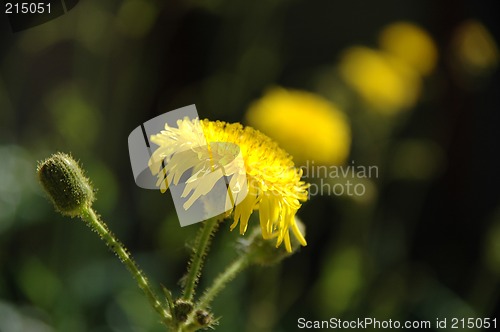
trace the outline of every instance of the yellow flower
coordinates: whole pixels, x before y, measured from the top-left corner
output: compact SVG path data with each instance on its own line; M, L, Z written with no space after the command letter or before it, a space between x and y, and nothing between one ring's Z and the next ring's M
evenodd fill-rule
M481 76L493 72L500 62L500 51L494 37L481 22L474 20L467 20L459 25L452 41L452 54L455 66L459 65L459 70L465 74L473 76Z
M336 106L320 96L306 91L292 90L277 87L268 90L262 98L254 102L249 108L246 114L246 119L248 123L274 139L290 153L298 164L304 164L308 161L313 161L317 164L331 165L344 163L348 156L350 149L351 137L350 128L347 118Z
M421 81L418 73L405 63L397 58L387 53L361 46L356 46L350 48L345 51L340 62L339 71L343 79L375 110L381 113L392 114L413 106L417 102L421 87Z
M409 22L397 22L389 25L382 30L379 36L379 40L381 49L395 56L416 70L422 75L428 75L433 71L436 65L438 55L437 48L433 40L425 30L418 26Z
M158 184L164 192L170 183L176 184L184 173L190 171L192 176L187 180L186 190L194 192L184 207L189 208L193 201L208 193L223 174L231 177L230 188L247 186L248 190L246 197L232 209L234 221L230 227L231 231L239 224L240 233L244 234L247 230L249 219L254 210L258 210L262 235L264 239L276 238L278 248L284 241L286 250L291 252L290 230L302 245L307 244L295 221L294 217L302 202L308 200L307 184L301 180L302 171L295 168L290 156L268 137L251 127L243 127L240 123L231 124L219 121L211 121L186 118L177 122L178 128L165 125L165 130L151 137L151 141L159 146L152 155L149 164L153 174L158 175ZM233 159L236 152L241 154L244 165L239 165L227 161ZM214 172L218 169L223 169L223 172ZM235 151L234 146L238 147L240 151Z

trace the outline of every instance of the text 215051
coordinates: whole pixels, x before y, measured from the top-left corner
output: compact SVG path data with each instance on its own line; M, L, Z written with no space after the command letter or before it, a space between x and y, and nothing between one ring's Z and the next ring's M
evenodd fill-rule
M35 3L14 3L7 2L5 5L5 14L36 14L51 13L51 6L50 2L48 3L41 2Z

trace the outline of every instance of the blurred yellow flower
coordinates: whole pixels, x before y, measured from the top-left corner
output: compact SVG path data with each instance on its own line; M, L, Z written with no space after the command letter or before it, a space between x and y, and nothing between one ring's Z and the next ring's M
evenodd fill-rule
M379 36L379 41L381 50L388 52L416 70L422 75L429 75L434 69L437 62L438 54L436 46L431 36L424 30L420 27L409 22L397 22L389 25L382 30Z
M158 15L158 10L152 2L139 0L128 0L123 2L118 12L116 22L118 29L123 33L133 38L140 38L146 35L152 28Z
M317 164L343 164L347 158L350 150L351 138L350 128L347 118L337 107L321 96L305 91L287 89L276 87L267 91L263 97L252 104L247 111L246 119L249 124L260 130L274 139L293 156L296 163L304 164L308 161L313 161Z
M498 46L493 37L483 24L475 20L468 20L461 24L456 31L452 44L453 55L457 65L459 65L461 70L470 75L479 76L494 70L498 66L500 53Z
M421 81L417 72L397 58L387 53L361 46L355 46L346 50L342 56L339 65L339 71L341 76L347 84L357 92L374 110L387 114L393 114L405 109L413 106L416 102L420 92L421 86Z
M151 137L151 141L160 146L152 155L149 162L151 171L158 176L158 184L164 192L172 180L175 184L186 171L191 170L192 176L187 180L188 186L192 183L196 183L195 193L190 197L196 199L200 197L199 192L205 193L211 190L215 183L222 176L222 172L213 172L213 169L226 164L226 159L232 159L234 151L219 149L219 143L232 143L238 146L244 162L243 169L233 168L229 169L225 168L223 173L227 176L232 175L230 182L232 188L242 178L240 172L244 172L246 176L248 194L233 210L234 221L230 228L234 229L239 223L241 235L246 232L249 219L254 210L258 210L262 235L264 239L277 238L276 248L284 242L287 251L292 252L290 229L301 245L306 246L306 241L295 221L295 215L302 203L308 199L308 184L301 181L302 171L296 168L290 156L268 137L250 127L243 127L240 123L231 124L219 121L211 121L186 118L177 122L178 128L165 125L165 130ZM195 182L201 172L215 177L204 181ZM185 147L194 152L191 157L183 153L181 157L175 152L180 151L186 152Z

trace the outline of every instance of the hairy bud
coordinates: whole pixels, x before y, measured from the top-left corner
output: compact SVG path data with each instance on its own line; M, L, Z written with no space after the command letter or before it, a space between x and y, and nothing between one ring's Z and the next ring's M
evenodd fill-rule
M175 301L174 306L174 311L173 313L177 321L181 322L185 322L187 319L189 314L192 312L193 308L193 303L189 301L181 300L183 299L179 299Z
M275 239L268 240L264 239L260 235L260 230L257 228L246 243L246 249L250 254L250 259L251 263L265 266L277 264L285 258L291 255L302 247L298 240L293 237L291 239L291 245L292 251L288 252L285 248L281 247L277 248ZM297 216L295 216L295 221L301 233L305 235L305 226Z
M70 155L62 153L56 153L49 158L43 161L38 164L37 171L40 182L52 201L57 211L66 216L74 217L80 215L83 208L91 206L94 199L93 190L89 180L84 176L83 171L75 160Z
M209 326L213 323L213 319L212 314L205 310L197 310L195 314L196 323L200 325L198 326L205 327Z

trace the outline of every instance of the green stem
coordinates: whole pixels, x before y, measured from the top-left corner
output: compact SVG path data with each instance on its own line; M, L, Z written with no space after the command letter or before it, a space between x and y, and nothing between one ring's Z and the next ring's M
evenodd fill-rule
M251 259L250 261L251 253L249 252L241 255L227 267L225 271L218 275L211 286L207 289L196 305L195 311L199 309L205 309L209 307L214 298L218 295L221 290L223 290L227 283L231 281L243 270L250 265Z
M204 222L204 223L196 238L187 274L185 277L184 289L182 298L187 301L192 301L198 281L199 281L200 273L205 258L209 249L212 235L217 229L219 224L219 220L215 218L212 218Z
M168 323L171 319L171 317L166 310L150 286L146 277L135 262L124 246L109 230L106 224L102 221L99 218L91 207L82 208L82 218L91 229L95 230L110 249L117 255L120 260L127 268L137 283L148 299L150 303L157 313L161 316L164 323Z

